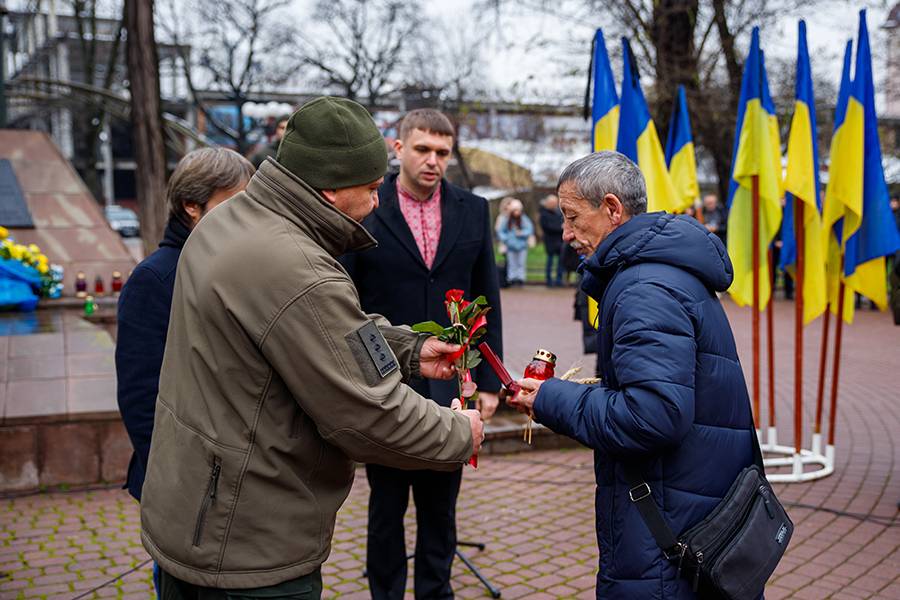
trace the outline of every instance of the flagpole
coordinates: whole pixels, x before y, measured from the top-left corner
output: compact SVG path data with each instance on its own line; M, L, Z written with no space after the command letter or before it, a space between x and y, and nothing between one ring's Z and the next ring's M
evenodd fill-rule
M769 428L767 438L767 444L773 447L777 444L775 398L774 335L774 316L773 312L774 306L775 273L774 258L771 245L768 250L768 261L770 277L770 301L766 310L767 330L767 347L769 408Z
M830 303L828 303L823 318L823 331L822 335L819 367L817 397L816 410L812 448L814 454L821 454L821 439L823 411L825 390L825 379L826 375L830 321Z
M842 280L839 285L838 298L838 307L836 319L835 348L835 352L832 375L831 388L831 397L829 421L829 431L828 446L825 453L833 453L835 439L836 417L836 410L839 380L839 370L841 354L843 321L843 316L845 297L845 285ZM841 267L841 273L843 273L844 268L842 256Z
M803 336L805 259L804 202L800 198L794 197L794 218L796 250L795 275L795 339L794 424L795 449L794 458L794 471L798 476L802 471L802 464L800 460L800 456L802 445L802 426L803 414L802 410L803 396Z
M760 411L760 318L759 314L760 306L760 262L759 257L760 245L759 236L760 232L759 197L759 175L752 175L752 203L751 207L752 241L751 245L752 261L752 344L753 366L753 415L755 427L758 436L760 425L759 415Z

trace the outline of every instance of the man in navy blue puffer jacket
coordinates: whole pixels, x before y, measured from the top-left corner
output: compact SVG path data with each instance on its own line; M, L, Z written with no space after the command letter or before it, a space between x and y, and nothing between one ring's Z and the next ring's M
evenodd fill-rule
M547 381L521 380L523 391L510 404L534 415L537 421L592 448L595 453L597 532L600 555L597 597L607 599L684 599L697 597L688 578L677 575L677 566L665 558L631 500L622 465L627 461L639 467L651 489L654 500L676 535L701 521L724 496L740 471L753 463L751 413L746 386L730 326L715 293L726 290L733 279L732 265L720 240L692 218L661 213L646 213L646 188L638 167L622 154L601 151L574 162L560 176L558 190L564 219L564 240L585 256L582 288L600 304L598 343L601 384L585 385L553 379Z

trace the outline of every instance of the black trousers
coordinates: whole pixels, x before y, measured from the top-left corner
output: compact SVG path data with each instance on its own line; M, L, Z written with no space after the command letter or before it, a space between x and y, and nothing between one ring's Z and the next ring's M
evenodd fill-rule
M437 599L454 598L450 582L451 568L457 544L455 513L463 469L451 472L423 471L405 471L377 465L367 465L366 470L371 491L368 515L367 567L369 584L373 600L398 600L403 599L407 576L407 559L404 530L404 520L411 486L416 509L417 531L415 553L414 586L416 599Z
M173 576L160 569L160 588L158 594L160 600L253 600L257 599L274 600L320 600L323 588L321 574L319 569L307 575L275 585L257 588L243 589L227 589L209 588L188 583Z

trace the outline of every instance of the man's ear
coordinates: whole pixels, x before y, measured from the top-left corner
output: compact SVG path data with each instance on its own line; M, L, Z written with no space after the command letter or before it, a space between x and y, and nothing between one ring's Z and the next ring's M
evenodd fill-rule
M393 142L393 147L395 155L399 157L402 153L404 145L402 139L396 138Z
M334 204L336 203L336 190L320 190L320 193L329 203Z
M610 221L613 225L620 225L624 219L624 206L619 198L613 194L607 193L603 199L603 207L608 213Z
M195 223L199 221L203 214L203 208L200 204L193 202L185 202L184 207L185 211L192 219Z

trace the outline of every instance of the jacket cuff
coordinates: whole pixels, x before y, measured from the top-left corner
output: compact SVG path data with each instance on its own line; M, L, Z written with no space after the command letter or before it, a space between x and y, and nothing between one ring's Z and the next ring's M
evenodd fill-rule
M421 378L420 363L421 352L424 344L427 339L432 336L428 334L420 334L415 342L409 362L409 378Z
M571 428L566 417L574 412L574 406L584 391L584 386L574 382L561 380L557 378L551 378L541 385L533 406L533 410L537 421L555 432L571 436Z

